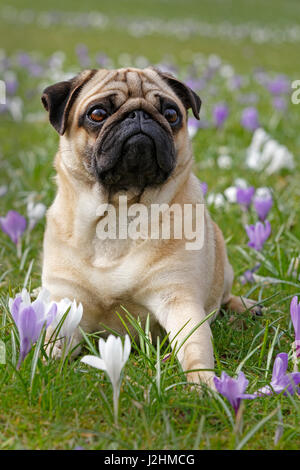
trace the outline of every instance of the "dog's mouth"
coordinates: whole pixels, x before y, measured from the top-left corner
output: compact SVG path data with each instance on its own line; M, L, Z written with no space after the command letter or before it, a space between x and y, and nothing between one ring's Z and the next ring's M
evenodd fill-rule
M93 168L100 183L114 191L123 190L134 188L142 189L148 186L155 186L164 183L168 178L172 172L175 166L175 152L172 135L165 130L159 123L149 117L144 118L145 113L141 111L138 115L138 119L133 119L129 117L111 127L107 133L103 136L99 145L94 151L93 160Z

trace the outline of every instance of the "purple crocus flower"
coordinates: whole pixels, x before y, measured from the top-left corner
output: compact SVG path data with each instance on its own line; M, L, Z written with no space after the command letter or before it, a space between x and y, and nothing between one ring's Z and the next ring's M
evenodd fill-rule
M242 285L246 284L247 283L254 283L255 281L253 274L259 269L260 265L260 263L258 263L254 268L246 270L242 276L240 277L240 281Z
M264 69L258 68L254 71L254 77L257 82L261 85L266 86L269 81L269 77L267 73L266 73Z
M243 80L242 76L238 75L233 75L235 76L231 77L229 84L231 89L234 90L241 88L243 84Z
M16 92L18 88L18 81L14 73L12 72L7 72L7 74L5 76L5 80L6 90L7 94L11 95L15 95Z
M295 339L296 353L296 357L300 357L300 303L298 303L298 297L294 296L291 302L290 307L290 311L291 317L295 332Z
M207 194L208 186L206 182L200 182L201 189L203 193L204 196Z
M246 270L241 278L241 282L243 285L247 283L254 283L255 281L254 277L253 276L253 271L251 270Z
M244 188L238 187L236 193L236 199L239 204L245 208L248 209L251 204L252 200L253 197L255 192L255 188L251 186L252 187Z
M18 369L29 352L32 346L38 339L41 333L43 326L48 327L53 321L57 311L57 306L55 302L50 302L50 293L43 288L36 300L31 303L30 296L26 289L23 289L21 294L19 294L13 299L9 299L9 308L15 323L19 332L20 340L20 354L17 367Z
M253 202L255 210L258 216L261 221L265 221L266 218L269 212L273 205L273 200L270 194L268 197L267 195L263 197L255 196Z
M281 96L275 96L272 101L273 107L278 111L282 112L286 110L287 106L287 102L285 98Z
M259 126L258 113L257 109L254 107L248 107L243 110L241 120L241 125L247 130L252 131L256 130Z
M38 77L42 76L44 70L42 66L40 64L36 63L31 63L28 67L28 71L31 76L34 77Z
M215 124L217 127L221 127L224 123L228 116L229 112L228 108L225 104L219 103L217 104L216 104L213 110L213 117Z
M96 57L96 61L100 66L101 67L108 67L110 62L110 61L107 55L103 53L98 53Z
M205 80L204 80L200 78L196 78L190 77L185 80L185 84L191 88L193 90L198 91L202 90L205 86L206 84Z
M201 127L201 125L200 121L193 117L189 117L188 122L188 133L190 138L193 138L194 136L198 131Z
M267 219L264 224L263 222L258 222L254 225L247 225L246 224L245 229L249 238L248 246L258 251L261 251L265 242L269 237L271 233L271 227L270 223Z
M90 59L88 53L88 47L83 44L79 44L76 48L76 53L81 67L85 68L89 66L90 64Z
M18 56L18 62L21 67L27 68L32 62L31 58L28 53L25 52L21 52Z
M246 378L243 372L240 372L237 379L228 376L223 370L220 378L214 376L214 383L218 392L227 398L233 407L236 415L237 413L242 399L252 399L257 397L253 394L244 394L249 382Z
M279 75L276 77L267 84L267 87L270 93L274 95L278 95L282 94L287 93L290 91L290 85L289 81L286 77L282 75Z
M292 396L296 390L299 394L300 372L286 373L288 365L288 353L279 353L276 357L274 362L271 383L270 381L270 385L263 387L256 392L255 391L255 396L260 396L271 395L274 393L278 394L284 391L284 396L289 392Z
M10 210L5 217L0 217L0 224L2 231L6 233L15 244L17 245L20 239L26 228L26 219L16 211Z

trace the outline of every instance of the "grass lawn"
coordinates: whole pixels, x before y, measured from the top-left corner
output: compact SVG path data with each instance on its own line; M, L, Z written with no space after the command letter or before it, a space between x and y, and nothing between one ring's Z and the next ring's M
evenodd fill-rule
M117 18L160 18L164 20L190 18L216 26L225 20L233 25L255 24L269 28L285 28L295 23L300 14L300 2L275 0L262 2L246 0L236 1L128 1L101 2L101 12L110 19L112 27L98 31L94 28L56 23L46 27L35 22L23 11L31 8L33 12L56 10L76 13L99 10L99 2L56 1L46 2L12 0L8 3L23 14L23 20L5 16L0 8L1 36L0 78L7 81L17 79L17 89L12 92L10 100L20 97L23 102L15 101L13 113L2 111L0 115L0 187L6 186L7 192L0 197L0 217L13 209L27 217L26 207L29 199L50 206L55 194L53 159L58 143L58 137L50 125L40 103L41 89L61 78L63 72L77 73L81 68L75 49L78 44L87 45L89 66L97 66L97 54L104 53L112 66L162 62L174 65L182 79L203 77L217 54L222 61L199 92L203 102L202 119L209 124L193 137L196 175L208 184L207 201L214 194L221 194L240 177L256 188L270 187L274 203L269 215L272 233L260 253L249 247L244 224L258 221L254 209L244 214L239 205L225 200L223 205L209 204L210 212L224 233L230 260L236 275L233 291L237 295L251 296L266 307L263 316L254 318L247 313L239 316L223 312L212 325L217 375L224 371L232 376L242 369L249 381L247 392L251 393L270 382L274 360L279 351L291 354L294 332L290 319L289 307L292 297L300 294L300 266L290 269L292 260L300 255L300 188L299 183L300 107L291 103L289 91L280 95L286 106L284 110L276 110L267 84L279 74L286 74L288 82L299 79L299 42L258 43L247 38L234 41L199 34L185 38L163 32L136 38L125 29L117 28ZM300 396L277 394L270 397L244 401L239 433L229 402L218 394L211 396L206 389L201 395L188 384L174 356L162 362L158 381L157 351L141 331L124 371L121 390L119 424L114 424L112 409L112 388L105 373L89 367L77 360L64 363L39 355L37 362L34 347L18 371L16 365L19 347L15 328L8 309L8 299L15 296L25 286L31 291L40 285L42 240L45 221L43 217L31 232L27 231L22 238L22 255L18 259L16 248L7 235L0 231L0 337L6 348L6 363L0 365L0 449L73 449L78 446L92 449L300 449ZM294 155L294 170L285 169L272 173L251 170L244 164L253 133L243 128L240 123L242 111L250 105L258 110L260 126ZM229 107L229 115L221 129L213 125L213 107L221 101ZM243 285L238 278L253 266L260 262L255 283ZM61 64L50 67L48 60L57 51L65 52ZM226 154L232 158L228 168L219 167L219 157ZM20 64L20 51L28 53L32 68ZM241 77L241 88L232 89L230 80L235 73ZM161 359L167 354L168 348L166 341L159 352ZM130 320L120 305L119 313L128 324ZM89 350L97 340L91 336ZM288 371L294 370L290 359Z

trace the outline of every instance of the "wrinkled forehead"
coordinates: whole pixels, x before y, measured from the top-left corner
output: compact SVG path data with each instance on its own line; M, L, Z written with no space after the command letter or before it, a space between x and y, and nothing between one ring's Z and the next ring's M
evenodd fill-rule
M85 85L79 94L77 100L77 106L82 110L98 99L100 100L106 97L113 96L114 103L118 108L124 103L131 99L141 98L155 106L159 103L160 97L168 98L181 106L180 100L173 91L159 75L155 70L148 68L143 70L132 68L125 68L116 70L99 70L94 75Z

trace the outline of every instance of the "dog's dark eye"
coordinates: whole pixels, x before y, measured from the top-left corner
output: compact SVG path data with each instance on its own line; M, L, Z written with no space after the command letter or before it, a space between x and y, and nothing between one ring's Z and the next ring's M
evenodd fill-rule
M177 112L174 108L167 108L164 112L164 116L170 124L175 124L178 119L179 116Z
M88 117L93 121L99 123L103 121L107 118L108 114L106 110L102 108L95 108L89 112Z

